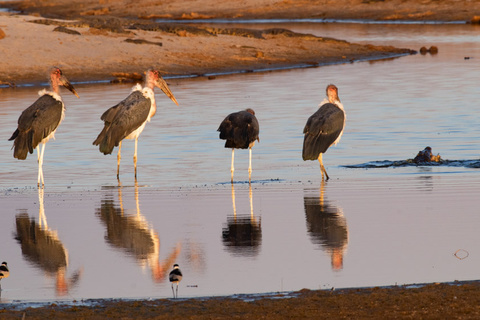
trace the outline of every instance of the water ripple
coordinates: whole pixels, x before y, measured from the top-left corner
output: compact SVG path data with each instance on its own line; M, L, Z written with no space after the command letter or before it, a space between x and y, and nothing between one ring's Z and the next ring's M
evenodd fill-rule
M360 164L348 165L344 165L341 167L350 168L359 168L363 169L374 168L405 167L410 166L444 166L457 167L476 168L480 168L480 160L442 160L438 162L425 162L417 163L412 160L414 159L408 159L406 160L400 160L392 161L388 160L378 161L372 161Z

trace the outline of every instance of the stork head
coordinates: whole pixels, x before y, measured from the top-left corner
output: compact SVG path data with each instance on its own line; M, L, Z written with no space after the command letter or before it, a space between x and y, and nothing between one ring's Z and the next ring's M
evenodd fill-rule
M174 264L173 267L174 269L178 269L179 267L179 265L178 264Z
M331 103L335 103L336 101L340 102L340 100L338 96L338 89L335 85L331 84L329 84L326 89L326 93L329 101Z
M161 76L159 71L154 69L149 69L146 73L146 86L152 89L155 87L153 86L159 87L178 107L178 103L172 92L170 90L166 82Z
M56 67L53 67L50 72L50 80L52 88L54 92L58 93L59 84L63 86L73 93L75 96L79 97L75 89L68 80L63 74L60 68Z

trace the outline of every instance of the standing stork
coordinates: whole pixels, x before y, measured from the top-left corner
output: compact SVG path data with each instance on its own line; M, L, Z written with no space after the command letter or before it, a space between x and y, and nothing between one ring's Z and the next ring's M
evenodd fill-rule
M133 87L130 95L121 102L105 111L101 117L104 122L104 127L92 145L99 145L99 150L106 155L112 153L114 147L118 145L117 166L117 179L119 179L119 173L121 154L121 145L123 139L135 139L134 162L135 180L137 176L137 148L138 138L145 126L156 113L156 104L154 94L154 87L157 86L177 105L179 104L165 81L161 76L159 71L152 69L146 71L145 87L143 87L139 84Z
M330 179L323 165L322 156L330 146L339 142L344 130L346 117L346 114L338 96L338 89L335 85L331 84L326 87L327 97L320 103L319 108L308 120L304 128L304 139L302 155L303 160L319 160L320 166L323 181L325 176L328 181Z
M79 97L76 91L58 67L53 67L49 72L51 92L45 89L38 92L40 98L29 107L23 111L18 120L18 127L12 135L9 141L14 140L13 148L14 150L14 157L20 160L25 160L28 153L33 153L39 144L44 145L37 149L38 157L38 186L44 185L43 171L42 167L45 148L46 143L52 138L55 139L54 135L65 114L65 107L59 92L59 86L62 85L72 92L75 96Z
M253 109L249 108L245 110L229 114L222 122L217 130L220 132L219 139L226 140L225 144L225 148L232 148L231 175L231 181L233 184L234 166L234 152L235 148L240 149L249 149L249 182L251 182L251 177L252 167L251 163L252 157L252 149L256 139L259 143L259 124Z
M179 283L182 279L182 273L180 269L178 264L174 264L173 269L169 274L169 281L172 282L172 291L174 298L178 298L178 287ZM175 283L176 285L176 293L173 288Z
M9 277L9 270L7 264L7 262L2 262L2 264L0 266L0 279L1 281L4 277L5 278ZM1 282L0 284L0 292L1 290Z

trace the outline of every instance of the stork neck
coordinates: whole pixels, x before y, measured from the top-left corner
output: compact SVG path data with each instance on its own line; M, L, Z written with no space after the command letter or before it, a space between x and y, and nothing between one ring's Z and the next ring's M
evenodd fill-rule
M155 86L155 81L154 81L152 76L151 75L149 71L146 76L145 87L147 87L153 90Z
M52 92L57 93L55 94L59 94L59 86L57 80L52 77L50 84Z

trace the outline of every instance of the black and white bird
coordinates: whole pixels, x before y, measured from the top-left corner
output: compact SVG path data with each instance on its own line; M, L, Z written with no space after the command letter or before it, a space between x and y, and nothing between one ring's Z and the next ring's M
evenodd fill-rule
M166 82L161 76L159 71L152 69L146 71L145 87L143 87L139 84L133 87L131 94L121 102L105 111L101 117L104 122L104 127L92 145L98 145L100 151L106 155L112 153L114 147L118 147L117 164L117 178L119 178L119 173L121 154L121 145L123 139L135 139L134 163L135 179L137 176L137 148L138 138L145 126L156 113L156 105L154 91L155 86L159 88L178 106L178 102L170 90Z
M32 153L40 144L44 145L37 149L38 157L38 186L44 185L43 171L42 167L45 148L46 143L52 138L55 139L54 135L65 115L65 107L59 92L59 86L62 85L72 92L75 96L79 97L76 91L58 67L52 67L49 72L50 86L50 92L45 89L38 92L40 96L32 105L23 111L18 120L18 127L12 135L9 141L14 140L13 148L14 150L14 157L20 160L26 159L28 153Z
M234 149L249 149L249 182L251 181L252 163L252 147L254 146L256 139L259 143L259 124L254 112L255 111L249 108L248 109L230 114L224 119L217 130L220 132L219 139L226 140L225 144L225 148L232 148L231 175L231 181L233 184L234 166Z
M0 266L0 281L4 278L5 278L9 277L10 273L7 264L7 262L2 262L2 264ZM1 288L1 281L0 283L0 290Z
M173 266L173 270L169 273L169 280L172 284L172 291L174 298L178 298L178 287L179 283L182 279L182 273L180 269L178 264L174 264ZM176 284L176 291L174 291L174 284Z
M319 108L308 120L304 128L304 139L302 155L303 160L319 160L322 178L328 180L329 177L324 167L321 154L325 153L330 146L339 142L344 130L346 118L346 114L338 96L338 89L335 85L331 84L326 87L327 97L320 103Z

